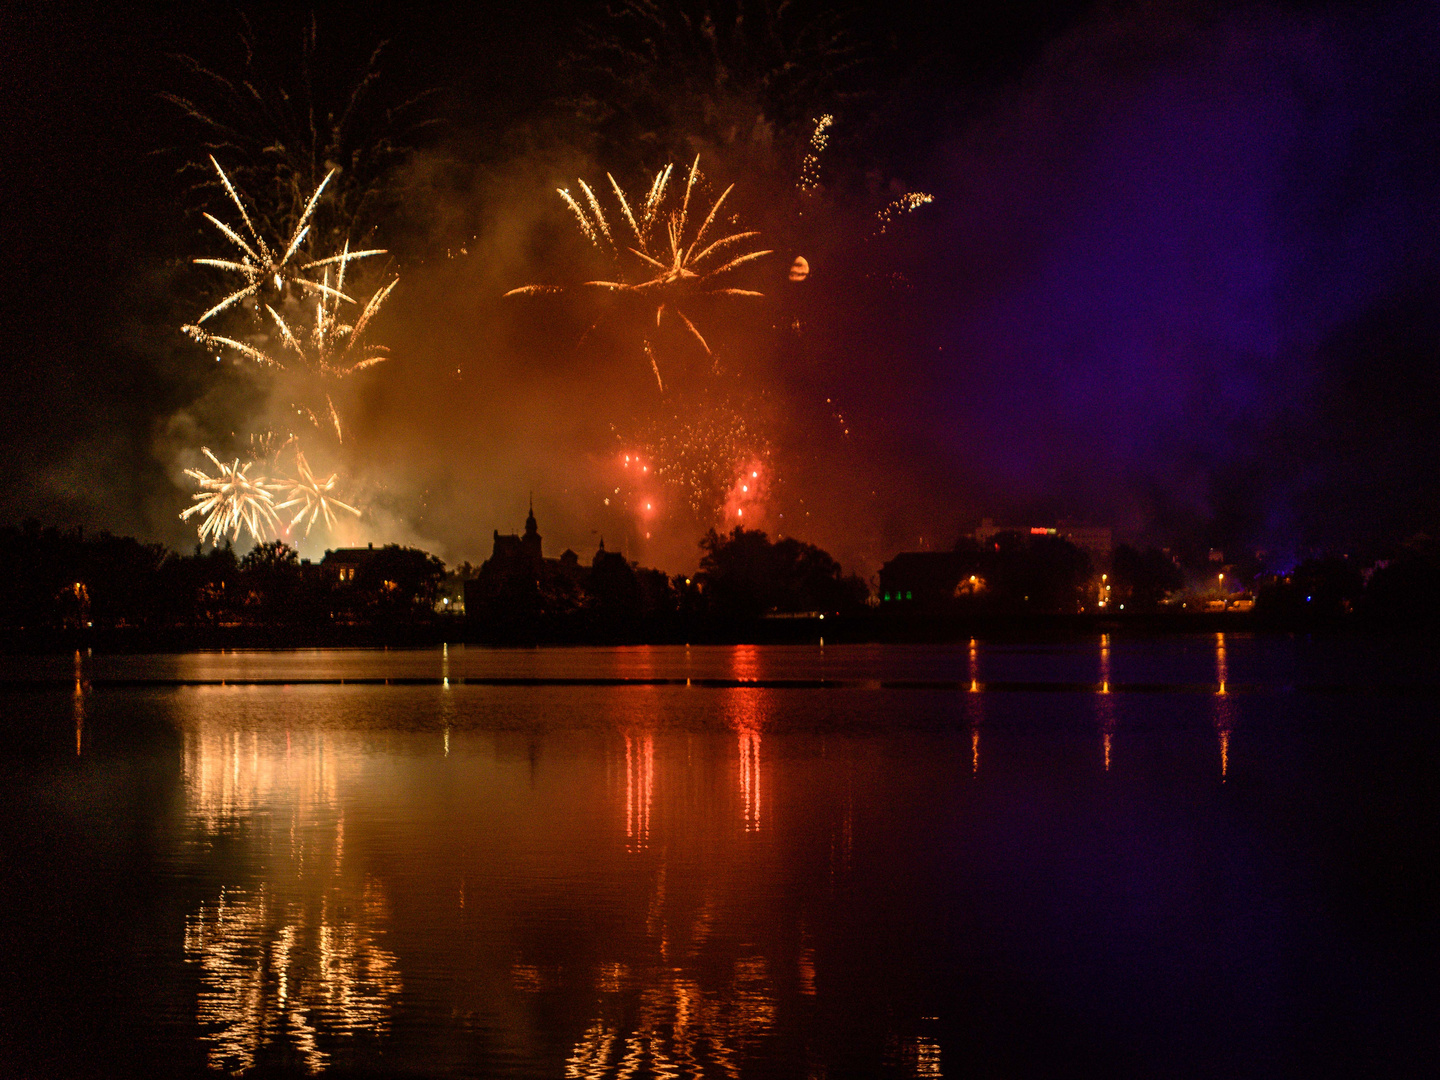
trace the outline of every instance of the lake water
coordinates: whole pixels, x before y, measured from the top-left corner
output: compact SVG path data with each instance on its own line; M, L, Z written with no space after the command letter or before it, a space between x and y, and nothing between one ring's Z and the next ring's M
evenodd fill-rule
M1440 665L1434 644L1208 636L899 648L895 646L260 652L124 657L0 658L0 1075L34 1077L198 1074L597 1077L1435 1076L1440 1059Z

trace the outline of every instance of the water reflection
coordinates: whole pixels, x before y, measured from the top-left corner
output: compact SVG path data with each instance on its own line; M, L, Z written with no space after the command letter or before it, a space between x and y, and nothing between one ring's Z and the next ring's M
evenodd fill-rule
M740 782L743 805L744 830L748 832L759 832L761 825L762 803L760 757L760 731L743 729L738 733L740 766Z
M844 800L839 813L832 824L830 844L830 877L832 885L850 876L853 866L854 830L855 821L853 776L847 775L846 780Z
M1115 728L1115 718L1114 701L1111 691L1111 672L1110 639L1108 634L1102 634L1100 640L1099 664L1101 681L1096 701L1097 714L1102 737L1103 766L1106 772L1111 770L1112 740Z
M1229 673L1225 634L1218 631L1215 636L1215 658L1217 689L1214 700L1214 722L1218 735L1222 783L1228 778L1230 736L1234 725L1233 703L1227 689Z
M762 692L746 690L736 690L732 699L732 719L737 732L739 785L742 809L742 824L745 832L759 832L761 827L763 804L760 752L763 711L762 704L766 699Z
M760 651L757 646L749 645L740 645L733 648L730 658L730 677L737 680L746 681L753 680L759 677L760 671Z
M562 1065L566 1077L739 1077L758 1044L773 1033L779 998L777 967L789 971L785 984L812 998L817 989L814 946L797 944L792 951L776 952L774 933L804 935L774 925L774 914L756 906L756 887L778 871L768 839L772 781L761 748L774 695L757 687L726 690L713 699L731 737L707 749L690 735L672 738L655 729L672 705L650 693L629 693L615 716L625 722L618 741L623 747L626 862L615 884L630 898L615 911L615 932L597 936L598 953L580 966L570 954L552 951L542 937L516 955L509 966L509 984L516 993L548 999L579 991L594 1001L575 1028ZM732 670L742 679L752 658L741 648L732 653Z
M737 863L729 837L760 834L766 825L769 792L761 745L771 695L758 689L738 688L712 698L731 737L729 752L664 735L661 727L673 714L674 702L647 686L607 697L607 718L618 730L605 741L612 750L604 754L604 784L614 805L623 804L623 849L628 859L620 872L625 892L643 888L626 933L639 929L646 943L637 957L630 948L595 965L589 983L595 992L613 1000L574 1045L566 1063L566 1075L630 1075L634 1070L660 1075L698 1058L719 1062L735 1056L733 1034L754 1023L755 970L768 970L768 960L753 957L740 967L735 984L725 989L707 988L684 965L706 949L715 923L723 917L711 878ZM573 985L574 973L553 958L526 956L523 951L508 964L509 985L523 994L551 993ZM720 801L727 813L716 814L713 768L722 764L731 769L725 786L739 797ZM754 669L754 650L736 649L731 655L737 678ZM672 861L679 859L678 897L670 887ZM606 942L611 947L622 947L623 939Z
M346 857L345 820L337 794L339 783L355 767L330 750L328 737L318 732L267 734L201 718L192 722L184 733L184 778L189 812L198 843L209 850L228 841L242 823L256 834L248 840L257 853L256 882L224 886L186 919L184 952L202 975L195 1014L213 1067L236 1071L252 1067L266 1046L284 1055L296 1054L310 1072L319 1072L329 1062L323 1039L360 1034L383 1036L402 985L397 958L385 945L390 908L381 881L354 869Z
M328 1034L386 1033L392 1008L402 986L395 956L382 945L389 909L377 880L366 878L357 898L341 887L329 887L310 897L278 898L264 885L251 893L225 890L186 920L185 955L201 969L203 988L198 996L196 1017L209 1043L209 1060L216 1069L243 1070L252 1067L261 1048L281 1041L300 1056L311 1073L323 1070L329 1059L316 1040L321 1028Z
M971 638L969 642L968 657L969 692L966 699L965 710L971 736L972 776L977 776L980 758L980 735L983 718L983 708L979 678L979 667L977 639Z
M914 1077L939 1078L943 1076L940 1066L941 1055L939 1043L933 1039L921 1036L915 1038L913 1045L913 1073Z
M651 809L654 795L655 769L653 731L634 734L628 732L624 734L626 778L625 794L626 849L635 852L644 851L649 843Z
M905 1075L918 1078L941 1078L941 1048L938 1041L926 1035L915 1035L892 1041L887 1054L891 1064Z
M924 679L828 688L777 684L814 670L816 648L695 650L693 686L683 650L617 653L615 672L665 674L667 685L479 685L463 682L465 666L494 658L443 649L407 658L427 684L121 688L87 657L60 656L45 695L16 691L6 705L45 725L46 753L63 764L10 786L16 826L44 819L44 832L7 845L8 963L38 1004L0 1026L52 1046L73 1028L87 1060L100 1060L132 1030L155 1075L187 1074L199 1060L228 1071L637 1077L1056 1075L1078 1060L1087 1072L1230 1075L1279 1044L1277 1074L1305 1074L1281 1029L1299 1015L1306 1039L1354 1006L1340 981L1323 1001L1289 977L1333 924L1316 922L1311 850L1328 857L1319 826L1357 809L1410 753L1417 791L1434 769L1434 741L1398 744L1356 777L1340 724L1355 700L1264 689L1285 672L1256 651L1281 646L1232 633L1161 642L1100 636L1043 648L971 643L894 657L827 646L831 675L849 678L848 663L893 664ZM1415 698L1367 697L1391 732L1411 733ZM1242 718L1238 788L1222 785ZM1050 1057L1036 1027L1071 1039ZM47 838L70 835L73 855L52 857ZM1334 940L1351 956L1358 940L1342 925ZM34 1075L79 1075L85 1068L35 1068ZM1126 1030L1089 1037L1116 1015ZM1391 1035L1378 1007L1364 1022ZM55 933L35 936L54 908ZM760 683L716 685L731 674ZM1123 711L1127 743L1113 743ZM1119 1043L1155 1054L1141 1062Z
M776 1015L776 1001L767 959L759 955L737 958L719 986L703 987L694 975L672 968L655 968L639 979L624 971L625 978L611 982L597 980L596 989L600 997L596 1018L578 1039L565 1063L565 1076L578 1078L683 1077L723 1076L738 1078L747 1052L772 1031ZM630 997L638 989L638 1002L631 1004Z
M85 696L90 688L84 673L81 651L77 649L74 654L74 688L72 698L72 707L75 724L75 753L77 757L82 755L83 735L85 712Z

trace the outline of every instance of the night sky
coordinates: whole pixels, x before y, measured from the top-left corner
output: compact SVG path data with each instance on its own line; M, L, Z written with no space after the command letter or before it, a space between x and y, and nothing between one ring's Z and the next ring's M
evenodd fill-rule
M368 229L401 280L374 328L393 358L347 388L348 439L328 459L366 515L299 545L307 556L344 542L413 542L452 562L488 556L491 529L518 530L531 492L549 555L571 545L586 559L600 539L646 564L689 570L705 527L743 522L817 543L866 574L899 549L947 547L983 516L1025 525L1063 518L1115 527L1118 539L1302 555L1318 549L1371 553L1440 524L1440 318L1436 315L1440 184L1440 5L1010 4L895 16L893 6L804 5L767 24L763 5L745 9L765 45L708 58L677 28L645 64L617 64L607 44L634 45L632 26L597 5L536 4L467 8L318 4L314 97L339 100L384 39L372 100L395 105L435 89ZM225 211L215 194L196 194L180 166L205 159L197 129L162 95L199 93L178 53L225 74L244 70L242 8L200 2L122 14L105 5L7 4L0 13L0 240L3 244L0 524L31 516L189 546L195 531L180 520L201 446L241 456L247 434L278 421L276 390L239 365L222 363L180 334L212 285L188 261L218 248L199 210ZM526 283L574 285L605 273L554 189L613 175L633 191L671 160L683 169L698 152L712 198L734 182L727 212L776 253L736 275L765 298L697 308L713 358L674 338L656 339L668 386L662 395L641 347L643 317L576 288L553 298L504 298ZM741 420L764 465L763 490L690 508L679 489L626 475L623 454L682 423ZM251 19L257 62L293 91L307 9ZM835 116L813 196L796 187L815 117ZM907 191L935 196L878 232L877 211ZM671 28L705 7L660 2ZM797 254L811 265L803 283L786 278Z

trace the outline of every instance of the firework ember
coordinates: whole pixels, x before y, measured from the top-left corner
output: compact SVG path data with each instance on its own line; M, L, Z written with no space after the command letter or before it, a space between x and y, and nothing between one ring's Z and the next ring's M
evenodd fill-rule
M195 515L202 516L198 534L201 542L217 542L228 531L232 540L238 539L241 529L246 529L257 542L263 541L268 531L279 524L269 486L263 477L250 478L247 473L254 463L248 462L242 466L238 458L228 465L218 460L208 448L201 448L217 469L217 475L211 476L199 469L186 469L185 473L200 485L201 491L193 495L194 504L178 516L184 521Z

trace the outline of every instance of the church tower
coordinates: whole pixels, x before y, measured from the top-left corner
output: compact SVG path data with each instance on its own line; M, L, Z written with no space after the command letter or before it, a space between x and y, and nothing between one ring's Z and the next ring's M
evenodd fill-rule
M533 493L532 493L522 541L523 548L527 556L538 566L542 560L542 543L533 511Z

